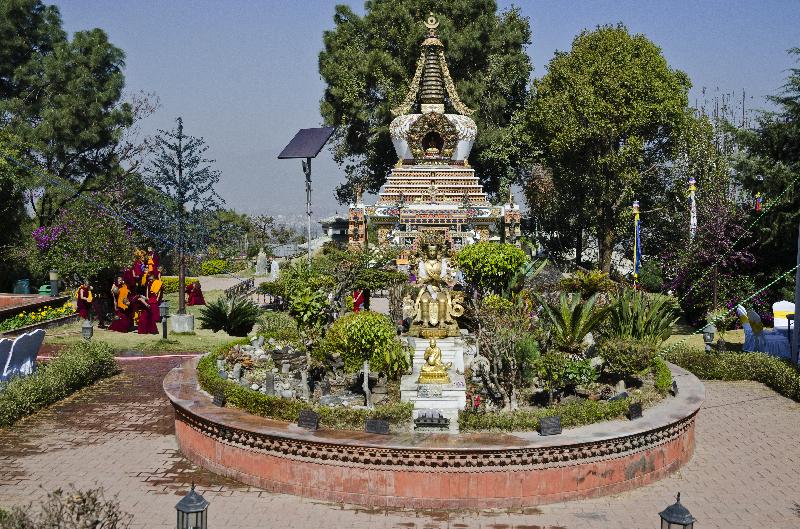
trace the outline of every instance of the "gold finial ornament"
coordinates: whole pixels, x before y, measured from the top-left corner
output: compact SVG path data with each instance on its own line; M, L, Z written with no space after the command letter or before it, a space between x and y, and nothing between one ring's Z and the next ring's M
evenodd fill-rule
M430 30L434 30L439 27L439 22L432 12L430 12L425 22L425 26Z

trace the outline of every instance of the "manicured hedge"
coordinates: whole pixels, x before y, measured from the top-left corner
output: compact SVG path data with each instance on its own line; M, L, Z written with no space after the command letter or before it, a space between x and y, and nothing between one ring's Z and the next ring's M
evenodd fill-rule
M363 430L365 419L382 419L388 421L393 430L398 430L409 424L412 419L413 403L394 403L377 406L372 410L322 406L317 406L298 400L269 396L242 386L219 376L216 366L216 360L233 345L248 342L241 340L220 347L200 360L197 369L198 382L202 389L213 395L219 392L224 392L228 404L259 416L290 422L296 422L302 409L312 409L318 413L320 426L328 428L340 429Z
M671 389L672 381L672 375L670 370L665 361L659 357L657 357L653 360L652 371L654 378L654 388L662 394L666 394Z
M459 426L461 432L492 431L533 431L538 429L540 419L550 416L560 415L562 428L570 428L598 422L622 418L628 410L629 399L622 399L614 401L594 401L588 400L571 402L547 408L518 410L511 412L486 413L470 411L459 411Z
M8 382L0 393L0 426L10 425L18 420L66 397L72 393L98 380L119 373L119 368L114 358L112 346L102 342L79 342L70 346L57 357L45 365L41 365L35 373L29 376L15 378Z
M666 353L666 360L682 367L701 379L734 381L739 380L750 380L762 383L784 396L796 401L800 401L800 368L785 360L762 353L754 352L707 352L697 348L684 347L672 349Z
M163 288L164 294L177 293L179 289L179 278L175 277L162 277ZM189 286L189 284L197 281L197 277L185 277L185 285Z

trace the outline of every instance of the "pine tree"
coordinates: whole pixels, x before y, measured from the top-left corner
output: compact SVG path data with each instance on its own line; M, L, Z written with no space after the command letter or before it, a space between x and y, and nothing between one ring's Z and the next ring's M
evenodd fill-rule
M143 175L143 179L162 200L150 204L157 207L146 216L159 221L163 220L163 232L167 237L167 242L174 244L178 254L179 280L179 314L185 314L185 283L186 267L185 256L187 249L192 247L189 238L196 239L198 235L191 230L203 225L202 217L220 208L224 203L223 199L215 192L214 187L219 181L220 173L211 166L215 161L203 157L208 148L203 139L184 135L182 118L178 116L176 129L170 131L160 130L155 142L155 155Z

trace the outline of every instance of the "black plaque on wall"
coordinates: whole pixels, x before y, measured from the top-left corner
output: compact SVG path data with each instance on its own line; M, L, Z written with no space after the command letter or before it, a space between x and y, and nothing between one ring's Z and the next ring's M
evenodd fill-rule
M297 423L299 427L311 430L318 430L319 417L317 413L311 410L301 410L299 414L298 423Z
M540 419L539 430L540 435L544 436L553 435L557 435L562 433L561 420L560 416L550 416L548 417L544 417Z
M389 425L388 421L384 420L376 419L367 419L365 422L365 432L370 433L381 434L385 435L389 434Z

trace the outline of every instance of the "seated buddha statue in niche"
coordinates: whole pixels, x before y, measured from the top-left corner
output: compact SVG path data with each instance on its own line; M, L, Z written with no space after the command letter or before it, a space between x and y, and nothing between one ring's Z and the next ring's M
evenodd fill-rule
M449 384L450 380L448 370L452 365L452 363L442 363L442 354L441 350L437 345L435 338L431 338L427 349L424 354L425 363L420 367L420 375L418 381L419 384Z

